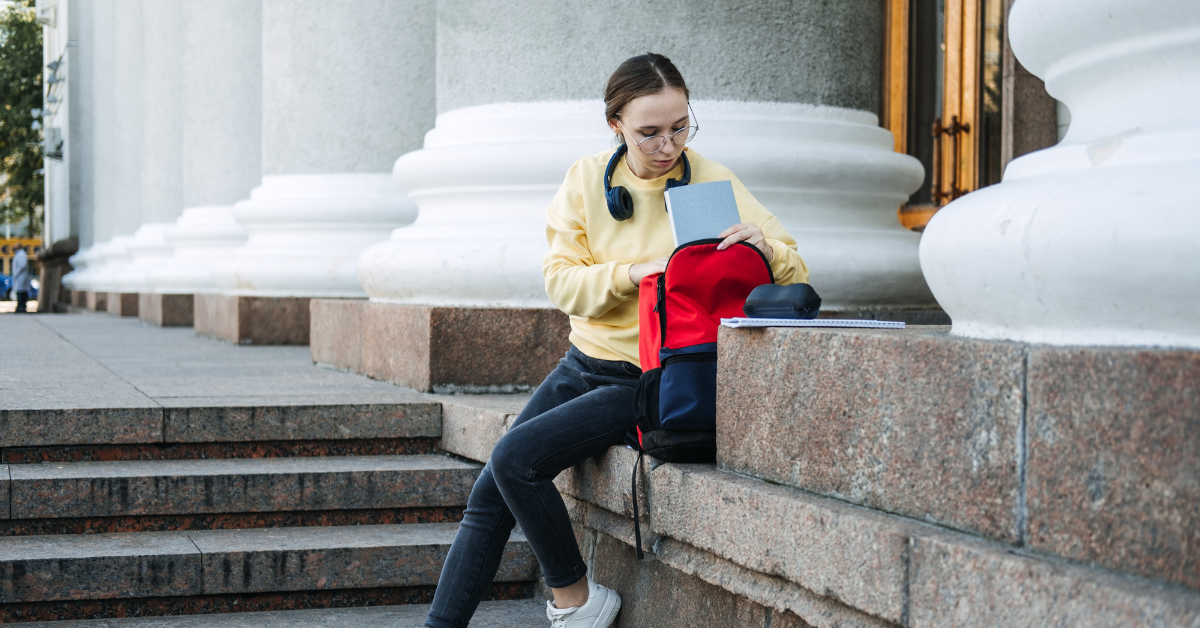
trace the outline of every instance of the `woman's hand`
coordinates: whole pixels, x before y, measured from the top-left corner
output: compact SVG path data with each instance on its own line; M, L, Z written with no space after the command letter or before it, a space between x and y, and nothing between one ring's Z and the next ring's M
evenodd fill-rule
M758 248L769 262L773 260L773 249L767 242L762 230L755 223L741 223L728 228L718 236L725 239L718 245L717 250L723 250L737 242L744 241Z
M646 263L634 264L629 268L629 276L632 282L636 286L640 286L641 281L647 276L657 273L664 273L669 258L666 256L660 258Z

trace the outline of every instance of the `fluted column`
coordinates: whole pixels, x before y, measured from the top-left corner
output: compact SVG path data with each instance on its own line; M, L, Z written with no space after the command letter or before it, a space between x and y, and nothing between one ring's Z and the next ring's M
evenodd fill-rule
M142 92L144 65L142 1L117 0L114 4L113 36L114 40L113 72L115 97L113 116L109 119L97 119L95 124L113 124L117 146L112 174L114 178L115 194L113 217L113 236L131 236L141 224L142 190L142 163L143 113Z
M938 213L925 232L921 247L921 264L935 294L954 322L953 333L964 336L1058 344L1101 345L1147 345L1200 347L1200 203L1200 123L1194 111L1200 87L1200 12L1191 0L1166 0L1149 4L1137 0L1044 0L1015 3L1008 23L1014 52L1024 66L1045 81L1047 92L1070 107L1071 127L1060 145L1019 158L1008 165L1003 182L957 200Z
M568 318L550 307L541 271L545 249L545 210L574 160L612 147L601 98L609 75L628 57L651 50L670 56L687 79L700 131L694 150L729 166L796 237L828 310L936 308L919 271L918 236L897 225L894 211L920 183L923 174L917 160L893 152L891 135L877 125L883 16L881 3L765 0L734 5L716 0L674 0L649 4L603 2L584 5L546 0L442 0L438 3L437 122L421 149L399 157L393 175L420 208L419 219L359 256L358 274L371 300L362 318L361 356L337 355L338 345L313 343L315 359L420 389L487 390L534 386L546 376L568 345ZM366 340L381 319L396 342L393 347ZM478 356L468 367L456 356ZM330 317L355 320L350 313Z
M214 264L227 258L246 241L246 233L233 218L233 204L246 197L258 182L261 174L261 4L236 0L215 0L203 3L183 2L180 16L182 33L177 44L179 50L180 102L180 187L182 215L162 233L172 250L171 256L146 275L154 297L145 297L155 323L170 325L193 325L193 295L218 292L211 272Z
M108 126L103 136L97 137L98 159L106 159L107 163L98 166L97 178L106 177L110 184L101 190L105 198L97 200L111 226L110 237L100 244L99 265L89 270L94 290L107 293L107 312L122 316L136 315L136 295L120 297L130 292L123 282L123 272L132 260L128 247L141 223L142 104L143 42L141 2L113 2L111 7L102 7L111 13L111 91L103 95L108 102L104 108L97 111L93 122L97 127ZM97 26L110 19L106 16L98 20ZM102 12L101 6L96 6L96 13Z
M130 262L114 275L114 283L121 293L145 295L151 292L146 275L171 257L171 247L163 235L182 211L182 166L181 161L182 119L182 0L143 0L141 16L140 102L139 207L140 224L128 245ZM153 306L144 296L138 296L137 315L146 318L141 305Z
M293 299L279 302L275 318L292 317L275 328L291 325L295 331L265 342L308 342L307 303L293 303L297 297L365 297L355 272L355 259L365 247L386 239L392 230L412 222L417 209L389 175L395 156L416 147L433 119L433 56L432 3L388 0L355 0L332 5L322 0L263 0L262 5L262 181L248 199L235 205L234 216L250 237L228 262L216 266L214 276L222 294L231 297ZM238 337L237 342L255 342L254 338ZM302 312L301 319L282 312ZM259 312L276 306L263 304Z
M422 149L399 158L393 173L422 210L414 226L396 231L389 242L370 248L359 260L359 276L374 301L394 303L548 307L541 276L545 209L573 160L608 148L611 139L600 100L607 78L622 60L650 49L671 57L688 81L700 130L694 149L730 167L795 236L828 310L936 307L920 273L917 251L919 237L896 224L895 210L919 184L922 170L916 160L891 152L892 137L877 124L883 8L876 2L790 2L767 0L735 6L716 1L674 1L643 6L603 2L585 7L546 0L522 1L519 11L501 0L441 0L438 11L438 121Z
M90 44L86 49L92 56L86 61L90 70L91 112L79 118L79 125L90 133L91 141L87 153L79 156L80 184L89 188L91 202L79 208L80 250L69 260L74 270L63 277L63 286L75 292L84 293L83 300L91 310L106 309L106 292L101 296L95 289L97 279L103 276L105 263L99 247L112 238L116 196L114 179L115 157L119 144L114 124L96 124L97 120L112 120L116 110L116 100L114 76L115 52L114 28L115 16L114 0L95 0L77 15L82 21L85 15L91 19L80 22L80 28L90 36Z

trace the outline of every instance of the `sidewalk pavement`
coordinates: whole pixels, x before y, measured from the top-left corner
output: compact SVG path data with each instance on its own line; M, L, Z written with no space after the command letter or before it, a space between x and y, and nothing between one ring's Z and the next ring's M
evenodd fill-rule
M133 319L112 317L102 314L72 315L0 316L0 410L23 410L258 405L410 403L429 400L427 395L369 378L314 365L307 346L236 346L195 336L190 328L159 328Z

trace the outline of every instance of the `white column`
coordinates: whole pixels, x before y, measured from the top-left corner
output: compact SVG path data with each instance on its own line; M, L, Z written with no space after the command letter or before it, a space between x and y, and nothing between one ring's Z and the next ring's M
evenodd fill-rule
M113 0L98 0L94 6L94 31L96 46L95 71L95 107L92 122L95 129L93 159L94 211L93 244L98 250L81 284L72 277L71 288L105 292L126 291L118 280L119 274L131 261L128 246L141 223L141 143L142 3Z
M694 150L731 168L796 237L827 310L936 307L920 273L917 252L919 236L898 226L894 212L920 184L922 172L918 161L892 152L892 137L877 124L883 15L879 3L805 3L784 8L765 6L733 13L723 2L675 0L646 6L609 3L587 10L564 12L554 0L529 0L518 10L499 0L442 0L438 10L438 119L423 148L397 160L394 175L422 210L414 226L395 231L389 241L368 249L359 259L359 275L372 300L395 303L548 307L541 271L545 209L573 160L611 146L599 96L620 61L650 49L669 56L687 79L700 129Z
M172 246L172 256L146 275L153 292L163 294L216 293L212 272L213 263L226 259L246 241L246 233L233 218L233 203L246 197L259 180L261 169L261 4L239 0L214 0L204 3L186 2L182 8L183 33L179 41L181 88L181 205L186 208L176 222L164 230L163 235Z
M72 53L84 46L90 47L90 37L82 36L79 30L80 16L76 15L76 7L65 1L53 6L53 22L42 27L44 96L41 119L46 155L56 148L49 144L55 134L61 142L61 159L47 157L43 160L44 172L43 237L47 247L78 233L77 217L73 215L71 194L72 178L78 176L78 157L75 151L77 141L82 140L82 147L87 149L87 139L75 137L72 132L78 123L78 115L73 113L76 102L83 101L82 113L88 110L86 86L76 91L77 83L83 77L84 59L92 55L90 50L82 54ZM57 77L57 83L49 84L50 77ZM48 67L57 61L57 70ZM90 17L90 6L83 11Z
M112 121L115 116L114 52L115 48L114 31L115 11L114 0L96 0L88 5L91 20L81 23L81 30L91 36L90 59L79 61L90 64L91 98L92 108L87 120L79 119L80 129L90 134L91 141L86 153L78 154L79 179L81 188L90 191L90 203L79 207L80 239L80 251L69 260L75 270L63 277L63 285L69 289L83 291L94 291L93 280L105 266L98 247L113 236L113 216L115 212L115 183L113 174L118 141L113 123L97 124L102 120ZM82 150L83 146L75 145L76 150Z
M386 239L392 230L412 222L417 210L388 174L395 156L416 147L433 118L433 9L430 1L356 0L338 3L334 9L324 0L263 0L262 5L262 181L248 199L235 205L234 216L250 235L246 244L229 261L214 268L214 276L224 295L274 297L365 297L355 272L355 259L365 247Z
M171 257L171 248L163 235L182 211L182 175L181 152L182 130L182 0L143 0L141 18L140 100L139 207L140 224L127 247L131 258L129 263L113 276L118 292L133 293L150 292L146 273L157 268Z
M1056 344L1200 346L1200 147L1200 121L1194 110L1200 91L1200 13L1192 0L1043 0L1016 2L1008 22L1013 49L1024 66L1045 81L1048 92L1069 107L1072 124L1060 145L1012 161L1001 183L955 201L937 214L926 230L921 248L921 265L937 298L953 319L955 335Z
M114 132L113 140L116 145L111 173L114 183L113 236L131 236L141 224L142 188L142 129L143 119L142 96L143 50L142 1L116 0L114 4L113 32L114 50L113 56L114 106L111 118L96 117L94 124L100 125L111 124Z

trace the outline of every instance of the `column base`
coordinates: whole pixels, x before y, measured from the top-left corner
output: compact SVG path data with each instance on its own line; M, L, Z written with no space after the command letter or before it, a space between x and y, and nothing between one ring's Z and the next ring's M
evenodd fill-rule
M311 352L314 361L422 391L447 392L513 392L535 388L551 371L569 347L569 317L550 308L500 308L402 305L353 300L313 299L311 305L312 335Z
M274 345L308 345L310 324L309 313L309 297L253 297L215 294L195 294L194 299L194 327L196 334L239 344Z
M170 294L140 293L138 300L138 317L141 321L151 323L161 327L174 326L192 326L194 322L194 294Z
M107 311L110 315L121 317L136 317L138 314L138 293L109 292L106 299Z
M87 291L84 295L83 304L89 311L98 312L107 312L108 292Z

